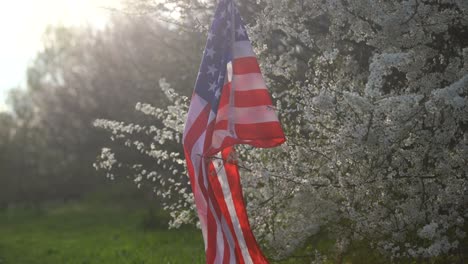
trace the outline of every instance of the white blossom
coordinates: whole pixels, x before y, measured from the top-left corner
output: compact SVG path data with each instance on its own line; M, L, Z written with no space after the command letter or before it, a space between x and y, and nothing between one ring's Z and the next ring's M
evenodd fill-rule
M317 234L324 232L336 240L335 250L345 252L354 241L364 241L390 257L428 258L460 250L460 241L466 235L463 229L468 213L466 206L468 194L468 132L465 127L468 122L468 47L453 31L457 27L468 28L468 6L465 1L452 1L448 5L414 0L404 1L347 1L327 0L323 1L257 0L262 9L248 30L274 98L288 141L283 147L265 150L242 146L237 149L242 167L242 181L250 220L258 240L266 244L278 258L288 256ZM146 104L138 104L136 109L161 121L164 127L147 127L97 119L95 124L108 130L117 140L141 132L154 136L152 144L132 144L157 161L166 172L158 175L157 195L167 198L174 195L179 201L164 204L173 217L171 227L195 221L193 198L189 191L182 152L164 147L174 141L179 144L187 111L187 98L178 95L161 79L160 86L173 104L165 109L159 109ZM107 157L98 168L107 169L112 167ZM317 263L323 260L315 251Z

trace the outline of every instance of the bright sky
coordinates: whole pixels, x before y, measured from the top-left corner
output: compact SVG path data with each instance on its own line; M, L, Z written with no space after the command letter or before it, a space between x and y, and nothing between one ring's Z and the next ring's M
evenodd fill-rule
M41 37L47 26L57 24L77 26L78 25L90 25L97 28L104 27L111 12L102 7L111 7L118 8L120 0L10 0L12 1L5 0L0 2L0 30L1 34L0 45L0 111L5 110L5 101L8 89L25 84L25 74L26 68L33 58L35 54L41 47Z

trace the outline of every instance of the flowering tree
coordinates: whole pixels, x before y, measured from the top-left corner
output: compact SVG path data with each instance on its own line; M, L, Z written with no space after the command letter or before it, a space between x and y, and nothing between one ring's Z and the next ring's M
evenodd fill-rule
M287 256L320 231L325 231L335 238L338 252L344 253L351 242L364 241L392 258L422 258L459 254L465 241L468 212L468 2L461 0L433 1L411 0L406 1L324 0L297 1L285 0L271 1L257 0L255 7L258 11L253 18L249 31L275 99L288 139L282 148L263 150L242 147L238 148L240 166L244 168L243 181L251 223L259 239L275 251L276 257ZM137 165L127 165L135 171L135 181L140 183L145 177L159 182L157 191L161 196L174 198L166 205L173 217L173 225L194 221L192 197L187 184L180 147L171 144L180 142L188 98L179 96L163 81L160 85L174 104L163 110L139 103L136 109L160 119L161 127L130 125L104 120L96 120L96 125L109 129L116 138L123 138L128 146L133 146L154 158L173 173L149 172ZM96 166L111 173L118 166L125 166L117 161L110 149L104 149ZM128 139L134 131L155 136L152 144Z

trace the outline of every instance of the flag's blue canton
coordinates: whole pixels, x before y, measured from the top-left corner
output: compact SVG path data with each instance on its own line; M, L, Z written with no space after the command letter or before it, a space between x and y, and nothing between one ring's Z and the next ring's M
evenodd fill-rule
M195 87L195 93L204 99L210 104L213 111L217 111L225 77L227 73L226 68L227 63L232 60L232 45L234 41L239 41L248 40L247 33L239 13L232 0L226 0L220 2L214 16L214 19L210 30L208 34L208 38ZM235 40L231 41L234 33ZM234 25L232 22L234 19Z

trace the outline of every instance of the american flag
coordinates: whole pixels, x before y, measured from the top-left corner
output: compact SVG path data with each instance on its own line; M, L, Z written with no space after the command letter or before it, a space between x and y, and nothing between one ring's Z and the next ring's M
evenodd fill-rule
M204 239L207 263L269 263L261 251L250 228L243 197L237 164L232 161L233 145L238 144L247 144L257 147L273 147L279 145L285 141L283 130L273 109L272 102L241 18L233 0L221 0L218 4L208 38L190 106L183 137L183 141L189 175Z

